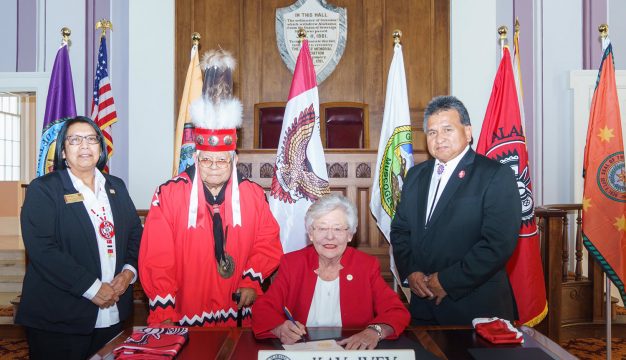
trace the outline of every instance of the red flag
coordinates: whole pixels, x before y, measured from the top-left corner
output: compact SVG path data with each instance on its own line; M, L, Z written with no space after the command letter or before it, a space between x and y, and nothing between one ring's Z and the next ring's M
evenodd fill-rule
M522 204L522 224L516 249L506 266L518 308L520 322L529 326L533 326L541 322L547 313L547 304L544 278L540 254L539 240L534 212L534 205L525 136L523 130L520 109L509 49L504 46L502 59L497 72L477 147L477 152L502 163L510 166L515 173Z
M112 89L109 81L107 59L106 37L103 35L101 39L98 57L98 61L96 67L96 74L94 82L94 89L92 105L92 111L91 115L92 119L99 127L103 133L105 139L107 156L107 164L105 167L104 172L108 173L108 159L110 159L113 153L113 141L111 133L111 127L117 120L117 115L113 97Z
M619 104L616 87L612 48L608 38L604 40L605 49L591 106L583 167L584 182L582 227L583 241L590 254L598 261L603 270L619 290L622 299L626 300L623 281L626 271L624 260L626 256L626 172L625 168Z
M319 98L314 66L309 50L308 41L304 39L298 56L284 116L270 192L269 200L270 208L280 227L280 236L284 253L301 249L308 244L303 218L310 205L320 197L330 192L324 154L320 134L319 111Z

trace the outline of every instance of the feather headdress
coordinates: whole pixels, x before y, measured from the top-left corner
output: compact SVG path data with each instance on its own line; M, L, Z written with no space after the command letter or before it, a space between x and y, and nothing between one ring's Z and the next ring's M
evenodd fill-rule
M236 150L236 129L241 127L242 121L242 106L240 101L233 96L233 87L232 74L236 64L235 60L229 52L220 49L210 51L205 54L200 65L204 70L204 84L201 98L193 102L190 108L191 118L196 130L196 145L200 150L213 151ZM228 132L222 131L218 132L214 130L229 130ZM210 131L201 131L203 128Z
M191 104L190 109L191 118L194 125L194 139L196 146L196 160L200 151L219 152L236 150L237 138L237 128L241 128L242 120L242 104L233 94L233 85L232 74L236 64L235 58L228 52L220 49L210 51L205 54L200 65L204 70L204 79L202 97ZM188 227L195 227L197 221L199 208L197 204L205 202L204 193L201 189L203 185L198 180L198 173L202 169L196 168L194 175L188 215ZM230 179L231 189L231 202L233 226L241 226L241 212L238 186L236 156L233 156L231 165L232 167Z

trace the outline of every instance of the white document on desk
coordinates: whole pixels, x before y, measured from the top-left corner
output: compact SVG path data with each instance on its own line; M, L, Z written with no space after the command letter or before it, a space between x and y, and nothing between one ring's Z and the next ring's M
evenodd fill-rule
M306 342L296 343L292 345L283 345L283 348L288 351L340 351L345 349L336 343L335 339L327 339L329 340L312 341Z

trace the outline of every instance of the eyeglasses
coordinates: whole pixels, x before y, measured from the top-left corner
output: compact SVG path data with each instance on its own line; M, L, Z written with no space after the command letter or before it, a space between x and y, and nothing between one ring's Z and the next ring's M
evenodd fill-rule
M88 144L94 145L100 143L101 139L102 138L98 135L91 135L83 136L77 135L73 135L71 136L67 136L66 139L70 145L78 145L82 144L84 138L85 139L86 139Z
M202 158L198 158L199 165L204 168L209 168L213 167L214 164L216 168L221 169L225 168L230 164L230 160L224 159L218 159Z
M348 230L348 228L346 227L340 227L336 226L338 227L314 227L312 228L313 232L317 234L318 235L326 235L330 230L333 235L338 236L344 235Z

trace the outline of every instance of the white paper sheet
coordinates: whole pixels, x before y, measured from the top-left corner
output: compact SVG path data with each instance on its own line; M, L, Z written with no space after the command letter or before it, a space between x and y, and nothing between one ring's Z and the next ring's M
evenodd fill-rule
M283 345L283 349L290 351L329 351L344 350L344 348L337 344L336 340L330 339L326 340L303 342L290 345Z

